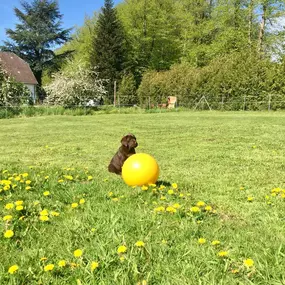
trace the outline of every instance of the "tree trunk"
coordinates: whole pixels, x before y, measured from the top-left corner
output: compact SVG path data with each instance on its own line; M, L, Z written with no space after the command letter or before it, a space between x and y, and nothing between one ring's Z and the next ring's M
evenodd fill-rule
M264 51L263 48L264 42L264 38L266 22L266 17L267 7L264 3L262 6L262 17L260 25L259 35L258 40L258 52L261 53Z
M253 24L252 26L253 18L253 0L250 0L249 6L248 23L248 43L250 50L252 46L252 28Z

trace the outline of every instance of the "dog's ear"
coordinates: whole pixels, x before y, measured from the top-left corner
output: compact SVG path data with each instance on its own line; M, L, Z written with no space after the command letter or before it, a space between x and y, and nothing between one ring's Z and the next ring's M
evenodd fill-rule
M121 144L126 147L128 147L128 141L127 137L129 136L124 136L121 140Z

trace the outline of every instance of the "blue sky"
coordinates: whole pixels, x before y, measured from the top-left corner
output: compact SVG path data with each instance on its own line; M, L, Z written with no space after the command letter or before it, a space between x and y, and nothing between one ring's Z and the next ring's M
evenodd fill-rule
M69 28L75 26L81 26L84 21L85 15L91 16L94 11L99 11L104 4L104 0L58 0L60 12L63 14L63 28ZM20 0L0 0L0 9L1 13L0 20L0 45L3 44L2 40L7 40L5 29L8 28L14 29L17 19L14 13L14 7L21 8L20 4ZM115 5L123 0L114 0ZM28 2L32 2L32 0L25 0Z

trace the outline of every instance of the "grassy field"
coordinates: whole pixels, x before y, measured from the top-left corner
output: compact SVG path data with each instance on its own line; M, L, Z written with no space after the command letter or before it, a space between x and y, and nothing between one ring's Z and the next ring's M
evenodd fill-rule
M108 284L219 285L251 284L270 285L285 284L285 189L284 173L285 169L285 113L260 113L178 112L174 113L140 114L120 114L76 117L70 116L53 116L0 120L0 196L1 235L0 240L0 284L26 284L61 285ZM107 165L119 146L120 138L129 131L135 134L139 144L136 152L145 152L154 156L159 163L161 174L157 186L131 188L125 185L120 177L107 173Z

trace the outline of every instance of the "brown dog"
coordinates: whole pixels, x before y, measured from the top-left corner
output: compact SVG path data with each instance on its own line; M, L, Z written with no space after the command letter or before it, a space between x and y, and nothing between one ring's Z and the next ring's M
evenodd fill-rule
M116 174L121 175L122 169L122 167L126 159L130 156L136 153L135 149L138 145L136 138L133 134L128 134L121 139L121 146L117 152L112 159L108 167L109 172L115 173Z

